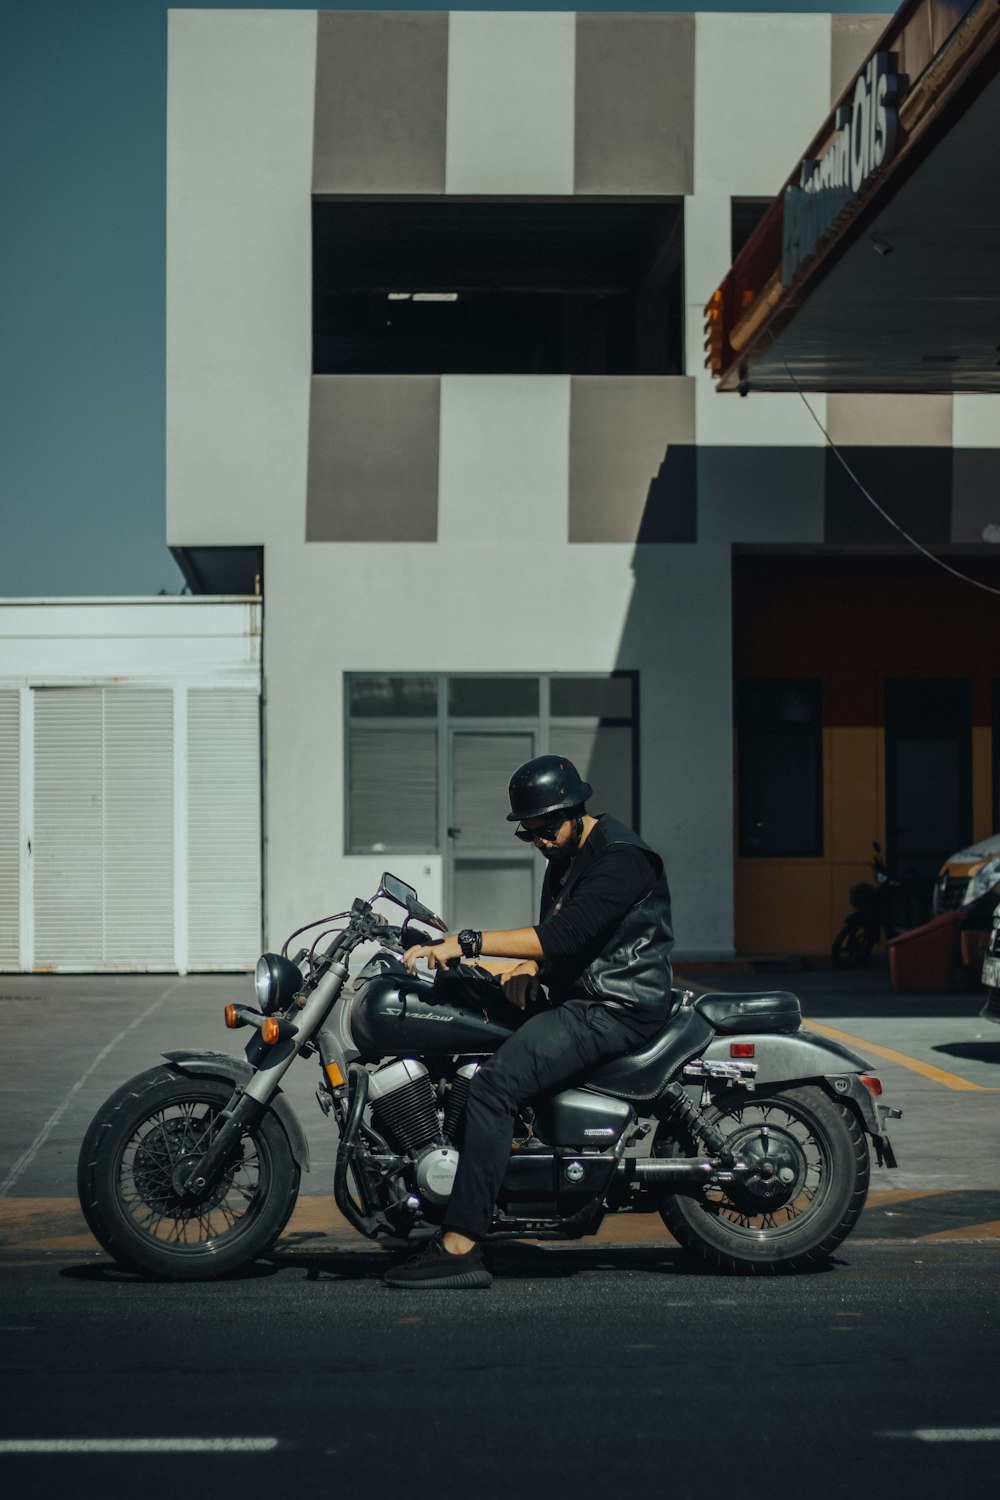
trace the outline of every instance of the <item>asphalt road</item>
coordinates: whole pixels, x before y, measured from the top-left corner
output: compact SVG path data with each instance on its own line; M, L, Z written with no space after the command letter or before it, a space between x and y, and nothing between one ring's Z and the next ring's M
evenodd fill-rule
M870 1494L937 1497L952 1486L964 1496L994 1495L999 1456L996 1250L980 1244L916 1246L898 1242L856 1244L825 1273L800 1279L742 1280L699 1274L671 1247L561 1251L516 1244L493 1252L496 1285L485 1293L392 1292L379 1281L384 1258L371 1253L285 1254L228 1283L183 1287L140 1283L93 1256L55 1258L4 1267L4 1401L0 1410L0 1486L9 1500L48 1500L59 1493L205 1496L358 1491L375 1500L446 1494L539 1497L584 1494L692 1496L730 1491L817 1497Z
M888 1099L906 1112L893 1131L900 1169L874 1172L869 1208L827 1271L806 1277L745 1280L700 1272L653 1221L608 1220L599 1238L571 1246L508 1244L491 1250L496 1282L486 1293L397 1292L381 1285L387 1254L358 1239L337 1217L329 1196L333 1143L311 1097L314 1081L307 1065L287 1090L309 1134L314 1163L297 1212L272 1257L230 1282L191 1286L148 1285L115 1268L89 1237L75 1201L75 1158L86 1123L109 1091L172 1047L233 1048L220 1020L224 1000L249 998L246 978L0 978L0 1378L0 1493L16 1500L76 1492L258 1496L305 1482L329 1490L359 1486L373 1499L447 1492L530 1497L586 1490L699 1495L707 1488L762 1488L772 1495L842 1496L879 1487L890 1495L995 1494L1000 1451L997 1332L1000 1309L1000 1028L977 1018L982 995L895 996L878 968L846 980L826 974L725 976L718 988L792 988L801 994L808 1024L858 1039L880 1071Z

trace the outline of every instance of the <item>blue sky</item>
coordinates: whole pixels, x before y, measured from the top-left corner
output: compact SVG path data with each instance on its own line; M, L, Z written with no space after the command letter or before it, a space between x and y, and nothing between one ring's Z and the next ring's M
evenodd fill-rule
M4 395L0 407L0 596L178 593L184 581L164 542L165 393L164 360L166 31L169 8L250 9L248 3L170 7L165 0L2 0L0 7L0 181L3 193L3 230L0 234L0 344ZM892 0L797 0L702 0L702 4L547 0L537 6L497 4L436 5L423 0L368 7L360 0L318 8L420 10L827 11L892 14ZM310 9L302 0L259 8Z

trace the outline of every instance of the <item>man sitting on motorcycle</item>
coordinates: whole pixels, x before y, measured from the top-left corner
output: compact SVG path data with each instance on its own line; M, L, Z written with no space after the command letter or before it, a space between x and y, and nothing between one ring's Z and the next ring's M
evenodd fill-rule
M566 757L548 754L525 763L510 778L510 821L519 824L514 836L534 844L547 861L538 925L505 931L464 930L434 944L410 949L405 960L411 971L420 958L439 970L460 959L478 960L481 954L519 961L501 973L504 996L527 1015L523 1025L481 1066L469 1085L459 1166L440 1236L385 1277L387 1285L417 1288L482 1287L492 1283L481 1252L509 1155L517 1110L537 1096L557 1090L627 1052L639 1049L663 1028L670 1010L672 977L669 955L673 944L669 891L661 858L627 827L607 815L591 816L584 808L593 791Z

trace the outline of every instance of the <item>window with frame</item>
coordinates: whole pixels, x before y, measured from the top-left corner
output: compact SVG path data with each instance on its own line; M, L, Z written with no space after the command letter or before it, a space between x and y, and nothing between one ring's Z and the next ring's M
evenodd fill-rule
M348 198L317 196L313 201L313 373L318 374L477 374L680 375L684 372L683 199L472 199L446 195L432 198Z
M591 810L609 813L638 827L638 673L625 671L607 675L561 674L345 674L346 766L346 853L437 853L448 846L450 812L458 796L466 805L480 797L506 812L505 785L476 785L468 754L470 736L509 735L509 742L534 747L534 754L565 753L595 789Z
M739 854L743 857L817 857L823 854L823 808L822 683L818 680L756 680L740 682L737 703L738 751Z

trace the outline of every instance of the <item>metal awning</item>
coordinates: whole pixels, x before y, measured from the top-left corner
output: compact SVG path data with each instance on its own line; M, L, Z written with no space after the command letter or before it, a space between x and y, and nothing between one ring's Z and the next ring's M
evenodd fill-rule
M1000 0L905 0L705 308L707 363L721 390L868 392L1000 392Z

